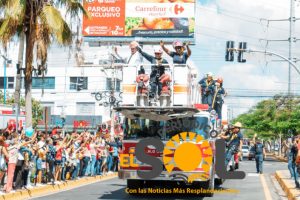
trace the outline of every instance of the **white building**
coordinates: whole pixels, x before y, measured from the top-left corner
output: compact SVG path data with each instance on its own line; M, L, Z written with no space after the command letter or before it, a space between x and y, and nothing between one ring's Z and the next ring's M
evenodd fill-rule
M96 101L94 93L111 89L112 79L112 75L111 70L104 70L99 67L91 67L87 64L86 67L78 67L75 58L75 51L70 51L69 48L59 47L52 47L49 52L48 57L48 67L47 72L44 78L33 73L32 90L32 98L39 100L44 107L49 107L50 114L49 125L61 125L61 117L65 116L67 126L71 127L72 125L77 126L81 121L85 125L94 127L98 124L110 119L110 108L102 105L103 101ZM18 45L11 45L7 54L8 59L12 59L12 64L8 64L6 68L6 90L9 95L13 95L16 83L16 66L18 50ZM104 62L110 64L110 59L109 52L107 47L88 47L87 43L82 48L85 55L85 63L97 64ZM4 64L0 60L0 90L4 91ZM115 83L117 92L120 90L120 81L116 79ZM25 90L23 85L20 93L24 98ZM80 83L82 84L80 92L77 88ZM118 78L121 78L120 74L116 74Z

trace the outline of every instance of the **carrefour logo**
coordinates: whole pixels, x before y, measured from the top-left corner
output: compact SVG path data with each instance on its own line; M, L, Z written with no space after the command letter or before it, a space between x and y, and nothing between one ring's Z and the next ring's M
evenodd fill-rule
M184 11L184 7L180 5L176 4L174 7L174 11L176 15L180 14Z

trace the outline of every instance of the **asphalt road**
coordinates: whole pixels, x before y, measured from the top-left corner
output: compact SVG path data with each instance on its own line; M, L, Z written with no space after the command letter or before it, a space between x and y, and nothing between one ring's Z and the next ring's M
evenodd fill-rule
M274 172L277 170L287 169L287 164L282 162L277 161L271 158L268 158L264 163L264 174L260 175L256 174L255 161L245 161L241 162L241 170L246 172L247 174L246 178L242 180L226 180L224 184L217 188L220 189L229 189L237 191L239 193L228 193L230 192L216 194L212 197L201 197L193 195L189 195L185 194L183 195L163 196L162 194L156 195L147 195L131 196L125 192L126 182L116 178L92 184L66 191L61 192L46 196L34 198L40 200L88 200L111 199L183 199L205 199L238 200L251 200L255 199L262 200L264 199L269 200L279 200L281 199L286 200L287 198L274 177Z

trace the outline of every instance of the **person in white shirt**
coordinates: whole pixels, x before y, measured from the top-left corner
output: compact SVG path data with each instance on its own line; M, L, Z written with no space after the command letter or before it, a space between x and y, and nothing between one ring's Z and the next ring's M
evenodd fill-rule
M143 58L141 54L138 51L137 47L139 46L138 42L134 41L130 43L129 47L131 51L131 52L130 56L125 58L121 57L118 53L118 49L116 47L115 49L115 53L118 58L118 59L122 60L123 63L128 64L128 67L137 67L143 64Z

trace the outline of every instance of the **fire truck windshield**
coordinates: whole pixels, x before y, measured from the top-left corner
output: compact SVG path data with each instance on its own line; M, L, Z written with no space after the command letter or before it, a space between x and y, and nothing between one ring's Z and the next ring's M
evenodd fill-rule
M125 139L135 139L149 137L157 137L164 140L168 140L175 135L182 132L194 132L201 135L207 140L209 133L211 127L209 118L200 116L202 117L199 117L178 118L166 121L155 121L147 119L141 118L137 118L133 119L125 118L123 126Z

